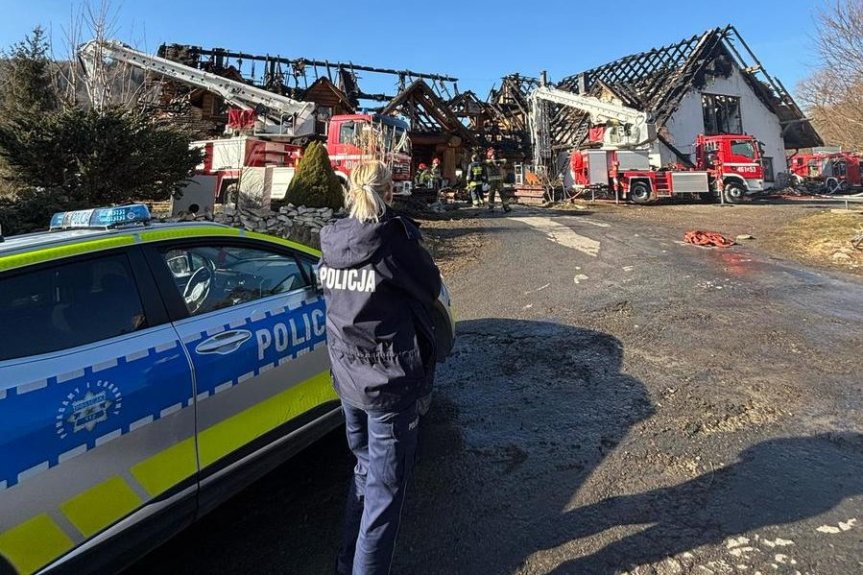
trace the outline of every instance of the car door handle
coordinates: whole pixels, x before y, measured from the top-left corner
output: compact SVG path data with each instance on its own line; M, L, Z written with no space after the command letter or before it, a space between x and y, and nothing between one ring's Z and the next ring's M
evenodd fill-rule
M196 346L195 351L199 354L212 354L227 355L237 350L248 340L252 337L252 333L247 330L233 330L217 334L207 339Z

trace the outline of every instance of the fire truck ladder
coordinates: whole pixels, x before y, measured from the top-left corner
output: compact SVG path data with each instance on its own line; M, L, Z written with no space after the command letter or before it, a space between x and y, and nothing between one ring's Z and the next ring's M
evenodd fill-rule
M78 56L87 71L98 69L93 63L98 59L111 59L193 86L204 89L219 96L227 103L243 110L255 111L264 126L264 132L294 137L308 136L314 134L314 103L302 102L240 82L232 80L160 57L146 54L114 40L88 42L79 47Z
M532 91L528 98L532 102L530 119L532 125L547 121L547 116L533 116L534 102L541 101L574 108L587 113L594 124L612 120L640 128L640 134L650 133L647 129L651 123L648 114L613 102L607 102L595 97L582 95L546 86L540 86ZM540 126L532 127L532 132L538 133L544 130Z
M643 140L626 146L630 148L640 148L649 144L655 132L655 128L649 114L612 102L603 101L596 97L577 94L547 86L543 83L528 95L530 132L534 155L534 165L547 165L552 156L552 149L549 122L548 103L574 108L588 114L592 124L614 121L636 128Z

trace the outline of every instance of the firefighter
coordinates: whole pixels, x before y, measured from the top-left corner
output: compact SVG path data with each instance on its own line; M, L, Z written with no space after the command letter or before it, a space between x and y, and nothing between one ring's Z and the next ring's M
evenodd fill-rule
M423 163L418 164L418 169L414 179L414 183L416 187L426 187L428 182L429 174L429 170L427 164Z
M489 189L488 204L488 210L493 213L496 194L500 196L502 207L505 213L510 212L509 202L509 198L504 195L503 186L503 168L496 158L496 150L492 147L488 147L486 154L486 168L488 176Z
M412 220L396 215L390 207L393 188L391 174L383 163L375 161L361 163L351 174L345 205L349 216L321 229L321 273L337 280L324 283L327 341L334 387L340 397L345 415L347 442L356 460L346 507L343 537L336 570L341 575L389 575L406 489L413 469L421 411L432 391L437 352L432 308L441 291L441 275L430 254L422 247L420 231Z
M487 185L488 177L486 166L480 160L479 154L473 153L471 157L471 162L468 166L466 180L468 189L470 193L472 205L476 207L484 205L483 186Z
M440 166L440 158L434 157L432 161L432 165L429 171L429 178L432 188L436 190L440 189L442 182L442 174Z

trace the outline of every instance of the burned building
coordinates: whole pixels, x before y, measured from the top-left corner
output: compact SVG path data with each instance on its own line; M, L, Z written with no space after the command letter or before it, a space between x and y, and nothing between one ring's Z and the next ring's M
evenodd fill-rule
M564 78L556 87L577 93L613 96L629 107L649 113L655 120L658 133L654 156L654 164L692 163L693 142L698 134L710 135L744 133L756 137L763 147L766 181L773 182L779 173L786 171L786 150L822 145L822 141L782 83L769 74L734 27L728 26L710 30L677 43L628 56L601 66ZM585 115L573 110L557 108L550 122L552 145L561 150L585 144L588 136L589 120Z
M655 121L657 132L651 155L652 165L661 166L671 163L692 165L695 136L742 133L753 135L762 143L767 180L773 182L785 168L786 151L824 144L782 83L767 72L733 25L712 29L676 43L639 53L563 78L556 86L563 90L613 99L628 107L648 113ZM413 167L439 156L443 163L444 176L451 181L471 151L493 145L509 162L530 162L532 155L529 121L529 95L540 83L536 78L519 74L505 76L483 101L473 92L459 92L456 77L317 60L256 55L222 49L170 45L161 47L160 54L190 65L298 99L315 103L322 135L329 117L363 110L400 116L409 122L414 151ZM590 120L583 112L557 105L548 105L550 147L561 153L576 147L589 145ZM200 91L174 87L165 88L166 101L192 106L199 127L224 124L225 108L216 96ZM364 91L360 84L387 77L394 90Z

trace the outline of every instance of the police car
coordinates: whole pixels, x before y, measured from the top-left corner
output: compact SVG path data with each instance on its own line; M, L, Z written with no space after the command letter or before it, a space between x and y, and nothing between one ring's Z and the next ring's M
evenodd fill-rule
M118 568L182 528L228 496L338 426L343 418L331 384L326 346L324 303L314 277L320 254L313 249L277 238L209 223L151 224L146 205L56 213L50 231L0 240L0 573L101 573ZM451 349L455 329L445 288L439 302L437 324L443 356Z

